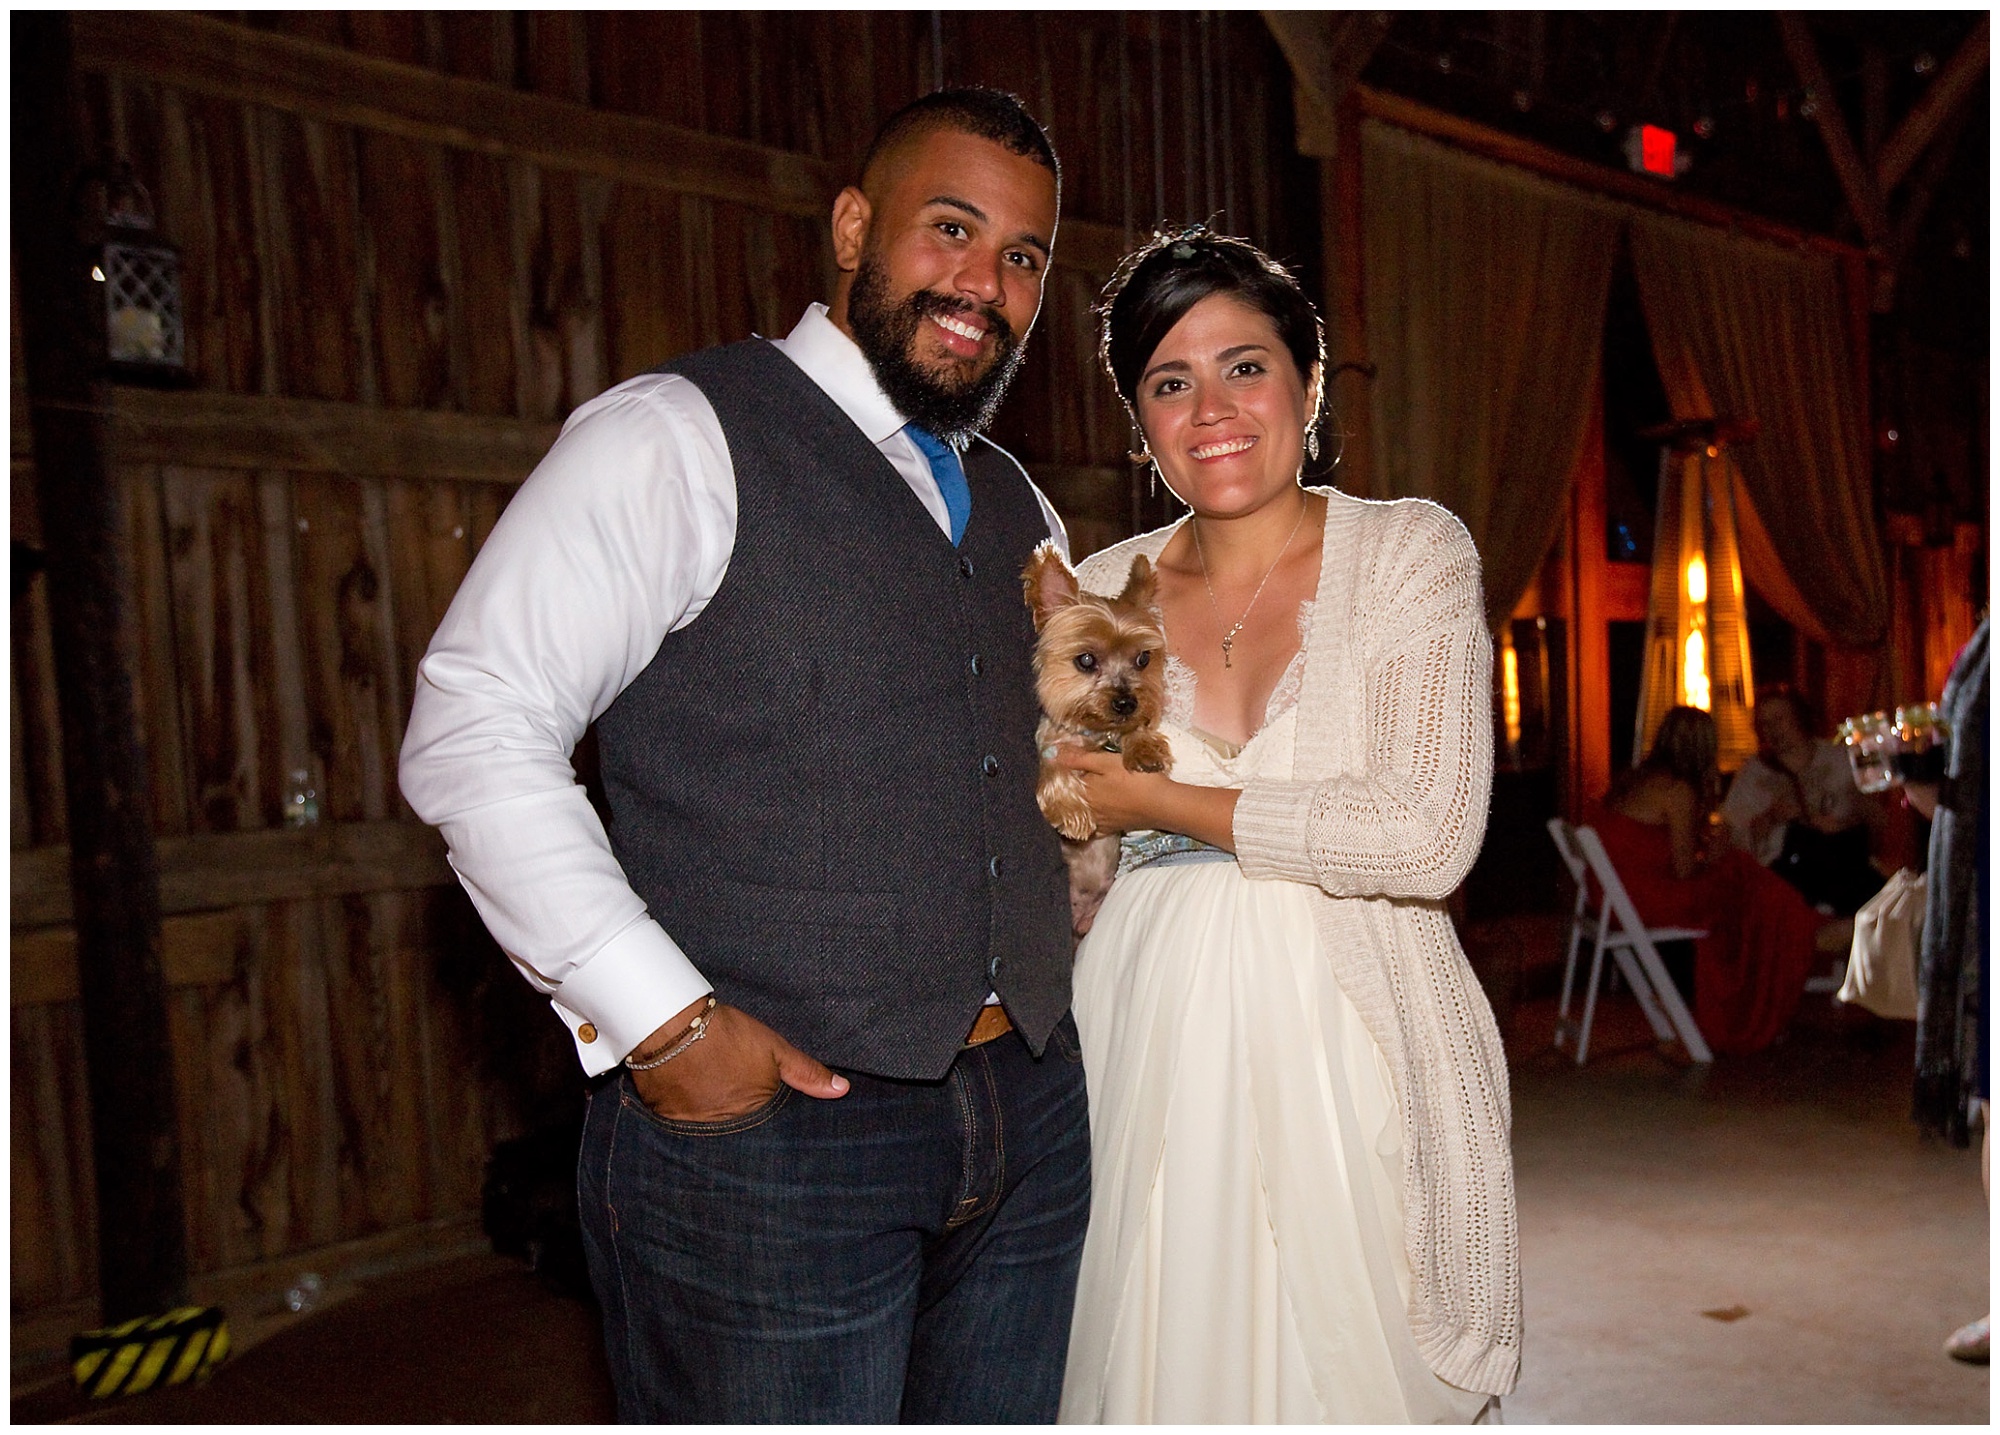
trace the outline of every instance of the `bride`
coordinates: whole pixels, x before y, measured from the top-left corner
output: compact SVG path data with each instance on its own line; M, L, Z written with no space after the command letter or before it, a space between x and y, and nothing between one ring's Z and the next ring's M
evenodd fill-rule
M1364 502L1298 479L1319 414L1324 349L1318 317L1291 275L1249 244L1196 229L1162 237L1126 259L1106 291L1101 354L1166 484L1193 512L1176 524L1105 550L1080 566L1084 587L1116 593L1138 553L1154 560L1167 642L1172 776L1126 772L1117 758L1065 749L1063 761L1085 773L1100 831L1122 833L1119 873L1076 957L1075 1002L1092 1102L1094 1190L1062 1403L1065 1422L1470 1422L1496 1412L1518 1371L1520 1298L1506 1075L1496 1027L1442 905L1481 845L1491 772L1490 663L1477 556L1461 524L1430 502Z

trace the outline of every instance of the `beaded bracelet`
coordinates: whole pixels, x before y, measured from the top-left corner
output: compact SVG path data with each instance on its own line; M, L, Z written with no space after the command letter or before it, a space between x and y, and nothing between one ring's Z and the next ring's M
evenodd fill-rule
M679 1056L704 1037L712 1014L718 1003L712 994L707 1000L702 1012L694 1018L686 1032L672 1042L659 1054L636 1061L629 1054L624 1063L631 1071L638 1072L652 1070Z

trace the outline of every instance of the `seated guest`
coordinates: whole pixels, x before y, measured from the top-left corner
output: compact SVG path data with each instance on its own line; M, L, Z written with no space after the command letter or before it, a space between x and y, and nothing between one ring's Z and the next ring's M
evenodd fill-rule
M1753 714L1760 751L1738 772L1720 809L1733 842L1797 889L1814 907L1849 917L1881 888L1885 878L1870 864L1871 830L1883 816L1879 802L1856 789L1844 750L1835 742L1815 737L1811 711L1801 695L1782 685L1760 692Z
M1788 1024L1815 964L1821 919L1794 889L1744 854L1711 836L1718 779L1716 728L1708 712L1677 706L1666 713L1646 760L1614 782L1593 822L1642 919L1650 926L1684 926L1708 931L1696 944L1693 1015L1709 1044L1719 1054L1745 1054L1767 1047Z

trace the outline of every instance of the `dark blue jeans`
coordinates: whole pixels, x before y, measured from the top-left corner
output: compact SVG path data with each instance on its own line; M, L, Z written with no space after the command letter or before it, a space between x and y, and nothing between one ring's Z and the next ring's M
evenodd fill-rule
M765 1108L725 1124L677 1123L651 1113L624 1073L597 1088L590 1101L579 1170L580 1208L592 1282L603 1304L606 1347L623 1422L1052 1423L1057 1410L1089 1196L1089 1143L1084 1082L1074 1023L1066 1017L1038 1061L1014 1032L961 1053L942 1082L890 1081L850 1072L850 1093L826 1102L783 1088Z

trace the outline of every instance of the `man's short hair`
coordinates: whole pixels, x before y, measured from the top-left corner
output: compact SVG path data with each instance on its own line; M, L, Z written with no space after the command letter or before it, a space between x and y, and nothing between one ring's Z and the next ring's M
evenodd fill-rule
M1780 682L1761 687L1755 695L1756 706L1781 705L1790 709L1802 734L1807 737L1818 737L1818 715L1815 707L1803 693L1788 683Z
M935 91L916 100L894 113L878 130L862 160L859 173L863 182L880 157L916 138L940 130L954 131L993 141L1009 151L1043 165L1053 173L1060 193L1061 172L1058 158L1042 126L1028 112L1020 99L1010 92L982 87L957 87Z

